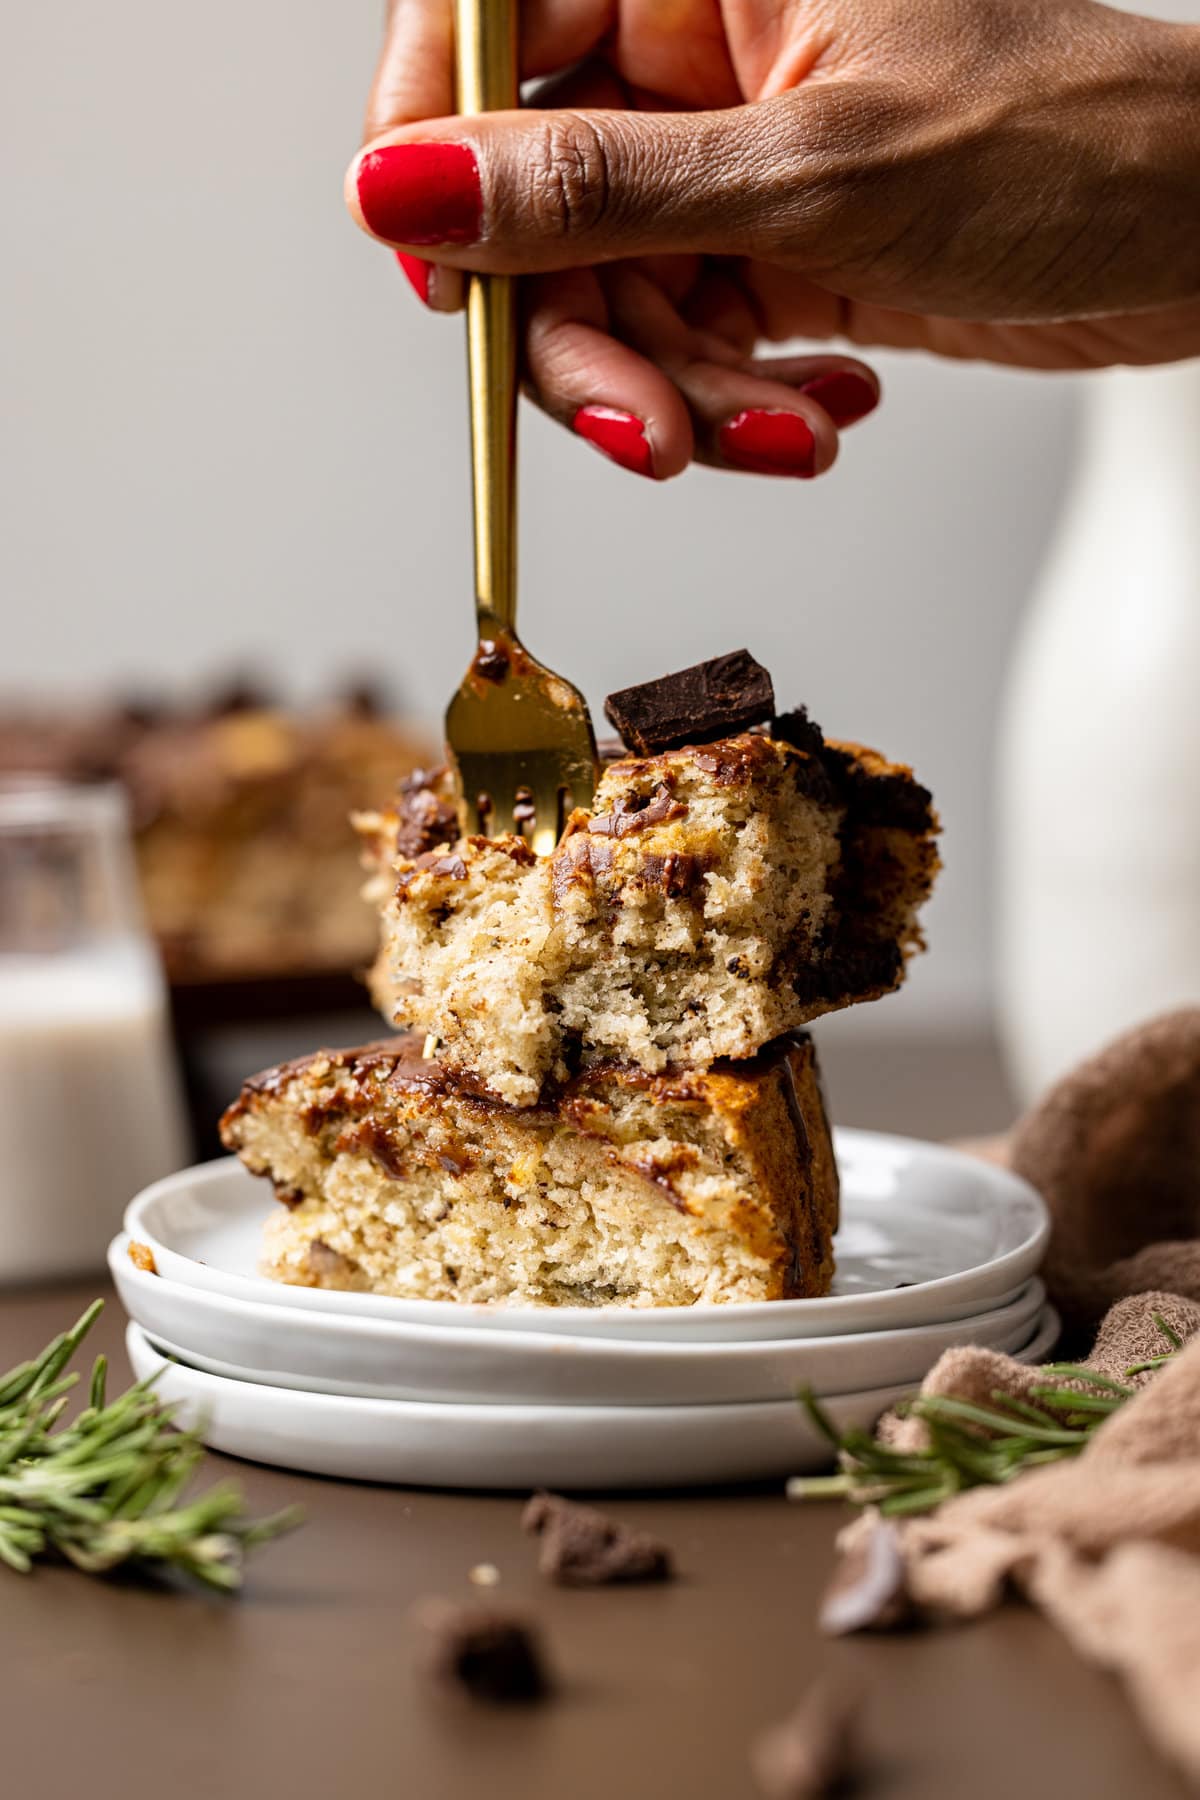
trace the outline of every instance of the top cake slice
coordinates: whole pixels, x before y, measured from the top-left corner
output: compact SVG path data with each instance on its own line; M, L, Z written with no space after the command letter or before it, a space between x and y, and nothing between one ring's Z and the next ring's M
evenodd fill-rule
M906 769L858 746L828 743L800 714L768 735L754 731L613 762L604 770L591 811L576 811L555 853L541 859L517 836L456 838L450 781L445 771L408 778L392 811L359 818L384 931L372 982L375 1001L391 1023L424 1033L441 1064L467 1072L510 1105L533 1105L547 1087L596 1062L615 1059L653 1072L750 1057L775 1037L833 1009L884 994L901 982L906 959L922 942L916 916L938 868L931 798Z

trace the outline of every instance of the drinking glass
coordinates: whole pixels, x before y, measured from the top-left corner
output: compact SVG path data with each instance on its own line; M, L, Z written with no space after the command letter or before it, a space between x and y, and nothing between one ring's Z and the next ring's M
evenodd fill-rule
M155 949L142 923L125 798L119 787L75 785L37 778L0 780L0 1281L33 1280L99 1270L128 1200L142 1187L185 1161L184 1115L168 1025L165 987Z

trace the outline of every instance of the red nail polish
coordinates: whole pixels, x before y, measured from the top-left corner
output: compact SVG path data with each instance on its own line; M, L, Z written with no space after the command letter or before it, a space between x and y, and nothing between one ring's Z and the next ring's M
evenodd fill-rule
M395 258L418 297L423 303L428 304L429 298L429 285L431 273L431 265L426 261L401 251L395 251Z
M719 443L724 460L733 466L753 472L807 478L815 475L815 440L809 425L796 414L781 410L754 409L744 411L720 428Z
M654 473L651 447L646 436L644 423L633 415L616 409L594 405L580 408L573 419L573 430L604 454L625 469L651 478Z
M390 242L420 245L475 242L479 235L482 210L481 183L476 155L468 145L453 143L421 143L385 146L362 156L356 176L359 203L370 231Z
M879 403L879 393L873 385L860 375L847 371L831 371L814 378L800 387L799 391L814 400L829 414L835 425L843 427L853 424L873 411Z

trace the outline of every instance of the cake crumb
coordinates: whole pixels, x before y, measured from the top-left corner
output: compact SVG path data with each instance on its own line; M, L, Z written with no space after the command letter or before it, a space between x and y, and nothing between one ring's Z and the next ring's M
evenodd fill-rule
M599 1511L576 1505L550 1493L537 1493L530 1499L522 1515L522 1529L541 1538L539 1569L545 1577L562 1585L579 1586L669 1580L675 1573L670 1547L646 1533L635 1531L612 1520Z
M131 1239L127 1249L127 1253L130 1261L137 1269L150 1274L158 1274L157 1267L152 1249L147 1244Z
M418 1609L416 1619L424 1637L420 1660L425 1675L446 1690L459 1690L474 1699L494 1704L529 1703L545 1698L551 1689L536 1634L522 1619L494 1608L455 1604L442 1600L430 1600Z
M499 1569L493 1563L479 1563L470 1570L468 1576L469 1581L474 1585L482 1587L493 1587L499 1584L501 1577Z

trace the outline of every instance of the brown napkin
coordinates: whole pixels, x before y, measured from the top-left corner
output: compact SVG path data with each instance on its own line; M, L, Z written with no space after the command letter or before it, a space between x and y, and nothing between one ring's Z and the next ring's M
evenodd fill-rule
M1156 1313L1185 1343L1200 1330L1200 1304L1174 1294L1154 1291L1116 1302L1104 1319L1092 1350L1080 1365L1133 1387L1142 1387L1152 1378L1153 1370L1128 1376L1129 1367L1162 1354L1169 1347L1155 1319ZM971 1345L946 1350L922 1383L922 1396L952 1396L987 1406L998 1391L1017 1399L1027 1399L1032 1389L1047 1382L1041 1367L1024 1364L1005 1354ZM878 1436L893 1448L904 1451L925 1447L929 1436L922 1421L890 1412L879 1423Z
M1160 1370L1130 1378L1142 1390L1102 1425L1079 1458L1029 1471L1007 1486L972 1489L930 1514L895 1525L868 1511L839 1540L844 1556L861 1564L873 1534L885 1532L898 1542L909 1603L925 1617L969 1617L994 1607L1011 1588L1042 1609L1082 1655L1121 1675L1151 1737L1198 1783L1200 1771L1200 1306L1185 1297L1156 1292L1121 1301L1105 1321L1088 1366L1119 1379L1129 1364L1160 1353L1164 1345L1153 1315L1161 1315L1188 1346ZM1039 1379L1037 1371L991 1352L959 1348L943 1355L921 1391L987 1400L998 1389L1019 1398Z
M1200 1006L1161 1016L1123 1036L1064 1078L1019 1122L1008 1142L1008 1162L1044 1195L1052 1216L1052 1235L1043 1272L1052 1299L1069 1331L1095 1325L1116 1298L1159 1288L1200 1300Z

